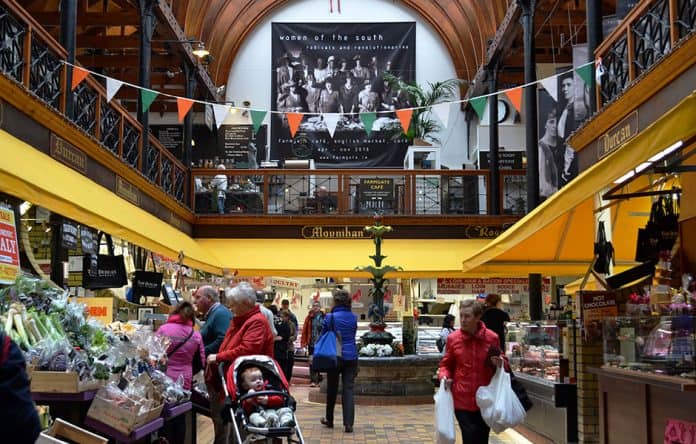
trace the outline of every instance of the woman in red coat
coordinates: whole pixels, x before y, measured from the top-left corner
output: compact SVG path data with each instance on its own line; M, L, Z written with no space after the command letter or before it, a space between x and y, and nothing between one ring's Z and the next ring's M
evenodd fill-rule
M231 366L238 357L259 354L273 357L274 347L274 337L269 322L256 303L256 292L248 283L244 282L225 292L226 304L234 315L218 353L208 355L207 363L216 366L223 361ZM217 370L206 372L206 381L215 383L217 378ZM228 370L228 378L234 373Z
M486 328L481 319L484 308L482 304L474 300L465 300L460 305L460 313L461 329L455 331L448 336L445 354L439 365L439 379L445 379L445 390L451 390L454 402L455 414L461 430L464 444L487 444L490 430L483 420L476 402L476 392L478 388L489 384L496 368L504 363L499 346L499 340L497 334Z

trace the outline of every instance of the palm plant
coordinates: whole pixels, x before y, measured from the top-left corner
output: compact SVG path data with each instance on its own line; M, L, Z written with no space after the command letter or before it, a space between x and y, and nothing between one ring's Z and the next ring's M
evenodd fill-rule
M450 79L433 83L427 82L425 87L415 82L407 82L386 72L384 78L392 88L398 89L408 94L409 107L414 108L409 129L405 136L411 142L415 139L421 139L438 145L440 141L436 134L440 131L441 126L437 119L432 116L431 106L456 99L461 83L460 79Z

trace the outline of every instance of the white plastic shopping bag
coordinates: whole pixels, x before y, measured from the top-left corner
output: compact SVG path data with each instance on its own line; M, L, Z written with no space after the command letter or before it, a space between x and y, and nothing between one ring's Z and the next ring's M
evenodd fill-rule
M445 379L440 380L440 386L437 392L434 396L435 406L435 444L455 444L454 405L451 391L445 389Z
M510 376L502 367L498 367L489 385L480 387L477 391L476 396L476 401L481 413L482 417L488 426L496 433L500 433L506 429L521 424L526 419L526 412L511 387Z

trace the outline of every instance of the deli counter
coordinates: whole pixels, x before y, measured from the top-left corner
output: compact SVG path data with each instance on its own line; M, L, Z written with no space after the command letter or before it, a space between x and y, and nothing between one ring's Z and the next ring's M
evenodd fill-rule
M534 404L533 408L527 412L525 426L557 443L577 442L578 435L577 418L577 400L576 385L569 382L568 371L568 360L563 358L564 354L562 336L565 323L558 321L532 321L528 322L512 322L507 324L506 354L515 378L521 382Z
M650 444L668 442L694 442L696 435L696 338L696 317L688 315L674 316L645 315L612 317L603 320L603 342L604 364L601 368L591 370L598 375L600 413L599 424L601 442ZM683 434L690 434L691 439L685 438Z

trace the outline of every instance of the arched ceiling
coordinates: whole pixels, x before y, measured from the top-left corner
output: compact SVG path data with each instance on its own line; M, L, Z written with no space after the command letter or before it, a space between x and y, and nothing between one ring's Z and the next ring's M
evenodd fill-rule
M172 9L187 35L195 36L202 39L215 57L208 69L215 84L225 83L240 47L254 28L272 13L286 5L289 0L182 0L172 2ZM494 35L507 10L507 0L402 0L404 5L418 13L438 34L450 53L458 78L469 80L473 79L479 66L485 62L485 54L487 43ZM322 7L326 6L328 15L328 5L321 1Z

